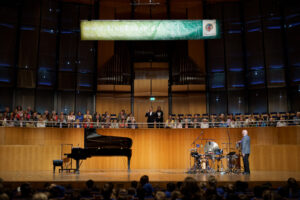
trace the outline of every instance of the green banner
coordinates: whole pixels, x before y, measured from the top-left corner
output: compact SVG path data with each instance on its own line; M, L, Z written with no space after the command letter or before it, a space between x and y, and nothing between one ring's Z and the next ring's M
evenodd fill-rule
M93 20L91 21L83 20L80 25L81 31L81 39L84 40L188 40L211 39L220 38L220 29L219 24L217 20Z

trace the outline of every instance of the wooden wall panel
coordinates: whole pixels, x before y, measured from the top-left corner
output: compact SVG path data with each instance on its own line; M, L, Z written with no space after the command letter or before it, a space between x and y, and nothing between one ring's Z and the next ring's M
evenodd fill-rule
M150 79L135 79L134 82L134 96L150 96Z
M167 97L168 95L168 79L152 79L152 96L163 96Z
M118 8L115 8L116 11L115 16L116 14L116 19L130 19L131 17L131 9L132 9L130 5L128 4L126 5L125 3L125 5L117 7Z
M1 163L0 167L0 171L27 171L48 170L52 170L52 159L60 159L60 145L0 145L0 159Z
M172 102L172 113L177 114L196 114L200 113L201 114L206 113L206 96L204 92L203 93L197 92L199 93L176 93L173 95Z
M126 113L130 113L131 111L130 94L128 93L98 93L96 97L96 110L97 112L102 114L106 112L106 111L112 113L112 114L116 114L120 113L121 110L124 109Z
M190 149L194 140L199 136L202 139L195 142L201 146L204 146L208 139L212 139L227 153L234 150L236 141L241 139L241 128L232 129L222 128L202 129L139 129L135 130L129 129L97 129L98 133L105 135L129 137L133 140L132 152L133 152L131 165L132 169L185 169L189 168L190 160ZM52 170L52 159L60 159L61 148L61 144L72 144L75 146L83 146L83 129L37 128L10 128L0 127L0 138L5 138L0 145L0 163L6 163L0 166L0 171L14 171L23 170L27 171L40 170ZM300 143L290 144L292 139L282 140L275 138L281 138L283 134L290 132L287 136L298 142L298 134L300 127L287 127L279 129L275 127L262 127L260 128L248 128L251 139L251 147L250 164L251 170L258 171L300 171ZM82 170L99 169L126 169L127 164L126 157L92 157L83 162ZM31 138L38 137L41 141L31 139L27 140L28 134ZM259 137L262 135L266 135L266 137ZM201 152L203 152L203 148L200 148ZM231 143L229 147L226 144Z

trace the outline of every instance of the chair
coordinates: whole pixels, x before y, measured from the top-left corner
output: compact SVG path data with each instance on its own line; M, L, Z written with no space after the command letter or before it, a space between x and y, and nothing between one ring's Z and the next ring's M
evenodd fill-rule
M178 116L181 120L182 119L184 118L184 114L178 114Z
M208 119L209 117L210 116L206 113L204 114L202 114L202 118Z

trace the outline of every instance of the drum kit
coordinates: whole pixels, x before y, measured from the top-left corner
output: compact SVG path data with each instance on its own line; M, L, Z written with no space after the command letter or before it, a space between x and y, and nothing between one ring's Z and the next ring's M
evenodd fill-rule
M212 141L207 141L204 146L196 145L196 147L190 149L190 154L194 161L194 163L187 173L218 173L223 174L228 173L239 174L241 171L241 167L240 160L241 156L239 151L232 151L226 154L223 151L216 142ZM224 164L226 164L226 168L225 169Z

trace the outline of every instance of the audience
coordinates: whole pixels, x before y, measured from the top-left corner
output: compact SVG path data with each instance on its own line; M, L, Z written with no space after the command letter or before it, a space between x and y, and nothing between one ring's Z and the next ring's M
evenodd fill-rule
M69 128L73 127L78 128L86 127L105 128L129 128L134 129L143 127L144 129L147 125L138 123L132 113L126 114L124 108L117 116L106 111L104 114L96 113L92 115L88 109L83 115L80 111L75 115L72 110L68 115L60 111L59 116L54 109L50 114L48 110L45 110L44 113L38 113L34 111L29 107L24 111L21 106L17 106L14 112L10 112L10 108L6 107L3 112L0 113L0 126L13 127L56 127L63 128L67 127ZM300 112L292 113L269 113L271 114L264 113L260 114L256 113L250 114L226 114L222 113L218 115L214 114L202 114L204 115L196 114L192 115L188 114L169 115L167 120L162 124L162 112L159 106L158 107L159 119L154 121L155 127L160 128L200 128L204 129L207 128L226 127L230 128L253 127L267 127L265 126L281 127L293 125L300 125Z
M249 188L247 182L239 181L225 185L218 185L215 176L209 176L207 182L199 182L195 179L187 176L183 182L173 183L168 183L166 189L158 187L153 188L147 175L145 175L140 178L140 182L132 181L129 189L119 185L116 188L113 183L105 183L102 188L98 188L93 180L86 181L85 187L81 188L73 189L71 185L64 186L55 184L46 183L43 188L34 188L28 183L23 183L15 190L9 187L6 188L5 182L0 178L0 199L32 199L36 200L59 199L96 199L113 200L153 199L162 200L167 199L176 200L215 200L222 199L226 200L237 199L237 200L244 199L263 199L267 200L280 199L300 199L300 189L297 181L293 178L289 178L285 184L278 188L272 188L271 183L265 183Z

